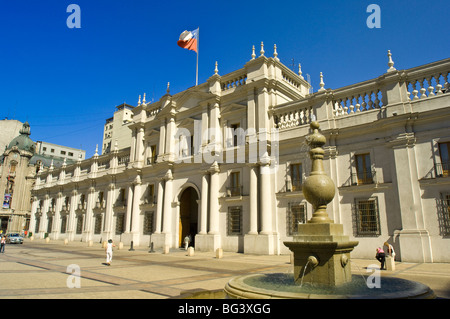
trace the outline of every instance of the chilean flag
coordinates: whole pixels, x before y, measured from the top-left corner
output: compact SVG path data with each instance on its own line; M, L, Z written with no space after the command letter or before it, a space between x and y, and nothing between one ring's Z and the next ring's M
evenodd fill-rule
M197 28L196 30L190 31L186 31L182 32L177 43L180 47L185 49L192 50L198 53L198 39L199 29Z

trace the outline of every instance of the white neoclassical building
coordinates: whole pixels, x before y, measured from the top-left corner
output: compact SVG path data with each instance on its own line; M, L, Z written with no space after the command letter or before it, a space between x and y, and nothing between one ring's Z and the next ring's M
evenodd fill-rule
M47 169L39 173L34 187L30 229L39 238L64 239L89 242L110 239L137 246L149 246L151 242L157 250L181 247L184 236L191 235L196 251L213 251L219 247L229 251L257 254L286 254L290 252L282 243L297 233L297 225L308 220L312 214L312 206L303 198L302 183L311 171L306 137L310 132L309 124L314 117L320 123L322 133L327 137L325 168L337 187L336 197L328 206L328 213L335 222L343 224L345 233L359 242L353 253L356 258L373 258L377 247L387 241L394 246L398 260L416 262L450 262L450 185L449 168L450 130L449 59L406 70L396 70L389 52L388 70L377 78L338 89L325 89L322 73L319 91L310 94L310 84L299 73L295 73L280 62L275 49L274 57L267 57L262 46L258 58L253 50L251 58L242 68L225 75L219 75L217 64L213 75L204 83L173 95L168 86L167 93L154 103L139 102L132 110L131 147L123 149L113 145L111 152L56 169Z

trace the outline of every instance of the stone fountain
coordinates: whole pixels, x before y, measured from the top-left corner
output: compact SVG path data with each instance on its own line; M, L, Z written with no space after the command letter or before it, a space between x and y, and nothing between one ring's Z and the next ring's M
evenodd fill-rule
M383 277L383 289L371 289L363 276L351 276L350 252L358 245L358 241L350 241L343 231L343 225L334 223L329 217L326 211L326 207L333 199L335 195L335 184L326 174L323 168L323 161L324 153L323 146L326 142L326 138L319 132L319 123L313 120L310 125L312 132L307 138L310 149L312 164L310 175L303 184L303 193L307 201L313 206L314 212L311 219L305 224L298 224L298 235L294 236L293 241L283 243L293 252L294 260L294 276L287 274L256 274L237 277L228 282L224 289L228 298L256 299L273 298L293 298L297 299L320 298L435 298L433 291L428 287L419 283L391 277Z

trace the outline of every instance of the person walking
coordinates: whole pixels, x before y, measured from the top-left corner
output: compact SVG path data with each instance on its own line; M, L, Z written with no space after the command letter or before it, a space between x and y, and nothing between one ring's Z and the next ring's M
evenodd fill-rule
M381 270L386 270L385 267L385 258L386 256L384 250L380 247L378 247L376 251L376 258L381 264Z
M190 242L190 235L186 235L185 239L184 237L184 242L185 250L187 250Z
M4 253L5 249L6 241L6 236L2 236L0 242L0 253Z
M113 249L111 248L115 247L114 243L113 243L112 239L109 239L107 244L106 247L106 263L109 267L110 266L112 259L113 253Z

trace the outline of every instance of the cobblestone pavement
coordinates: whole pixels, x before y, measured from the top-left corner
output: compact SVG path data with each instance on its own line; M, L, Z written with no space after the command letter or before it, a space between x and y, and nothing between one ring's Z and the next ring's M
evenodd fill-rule
M252 273L292 272L289 255L272 256L250 255L224 252L223 258L217 259L213 252L195 252L194 256L188 256L186 251L177 249L173 250L168 254L164 254L160 251L149 253L148 248L137 248L133 251L129 251L129 247L114 250L112 266L105 265L105 251L99 243L89 248L86 243L70 242L67 246L61 241L51 241L47 243L42 240L27 241L22 245L7 245L4 254L0 254L0 299L56 299L165 299L179 296L183 292L196 289L216 290L222 289L229 280L235 276ZM396 271L382 271L382 276L392 276L421 282L432 288L439 298L450 298L450 263L437 263L429 264L396 262ZM379 263L375 260L352 259L352 270L353 274L368 274L367 266Z

